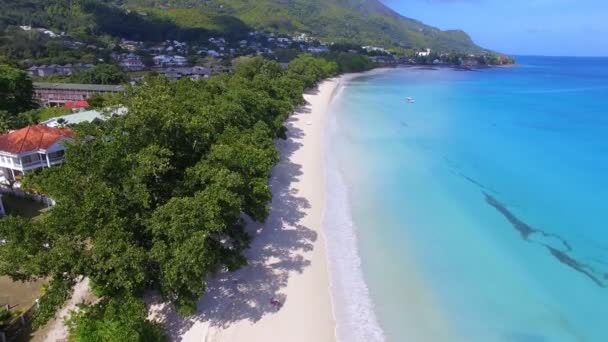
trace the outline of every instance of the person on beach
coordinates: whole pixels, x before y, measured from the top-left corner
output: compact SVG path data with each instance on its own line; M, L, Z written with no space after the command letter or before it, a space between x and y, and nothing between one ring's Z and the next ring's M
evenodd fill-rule
M281 308L282 304L278 299L274 298L273 297L270 301L270 304L277 310L279 310Z

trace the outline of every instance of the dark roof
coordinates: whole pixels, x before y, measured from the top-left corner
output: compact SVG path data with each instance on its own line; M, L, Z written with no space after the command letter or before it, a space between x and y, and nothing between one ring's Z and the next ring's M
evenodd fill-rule
M35 89L47 89L70 90L98 91L115 92L121 92L125 90L124 86L118 85L107 85L85 84L59 83L50 83L34 82L33 85Z

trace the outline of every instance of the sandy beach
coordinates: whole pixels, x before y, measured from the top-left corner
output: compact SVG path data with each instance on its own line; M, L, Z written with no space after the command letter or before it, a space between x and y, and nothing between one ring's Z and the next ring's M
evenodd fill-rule
M307 104L294 113L287 121L288 139L276 142L282 158L275 168L270 181L273 194L271 214L264 224L250 222L247 227L254 236L251 247L247 252L250 265L236 272L221 274L209 282L209 289L199 303L198 314L186 319L180 318L165 304L151 304L151 316L165 322L171 340L179 341L335 341L335 321L332 313L325 243L321 229L324 203L324 177L322 135L328 107L343 78L335 78L321 83L318 88L304 95Z

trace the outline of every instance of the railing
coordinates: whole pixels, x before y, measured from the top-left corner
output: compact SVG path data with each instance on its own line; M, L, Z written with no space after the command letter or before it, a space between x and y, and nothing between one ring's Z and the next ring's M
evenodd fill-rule
M35 160L28 162L21 162L21 166L24 167L39 166L37 165L44 164L45 162L45 161L38 159L40 160Z
M64 156L58 156L56 157L49 157L49 159L50 163L63 162L64 158Z
M0 166L9 168L13 168L14 167L18 165L13 162L15 161L11 162L10 160L4 161L0 159Z
M42 157L41 159L29 161L30 162L15 161L11 162L7 160L7 161L0 160L0 167L21 171L22 169L36 167L44 167L48 166L46 158ZM61 156L49 157L47 161L51 164L58 164L64 162L64 155Z

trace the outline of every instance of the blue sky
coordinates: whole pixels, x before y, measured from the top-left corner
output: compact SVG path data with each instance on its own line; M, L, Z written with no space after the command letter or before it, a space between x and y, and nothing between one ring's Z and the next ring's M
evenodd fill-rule
M571 56L608 56L608 0L383 0L384 3L405 16L420 20L425 23L443 29L462 29L469 33L475 42L483 47L511 54Z

